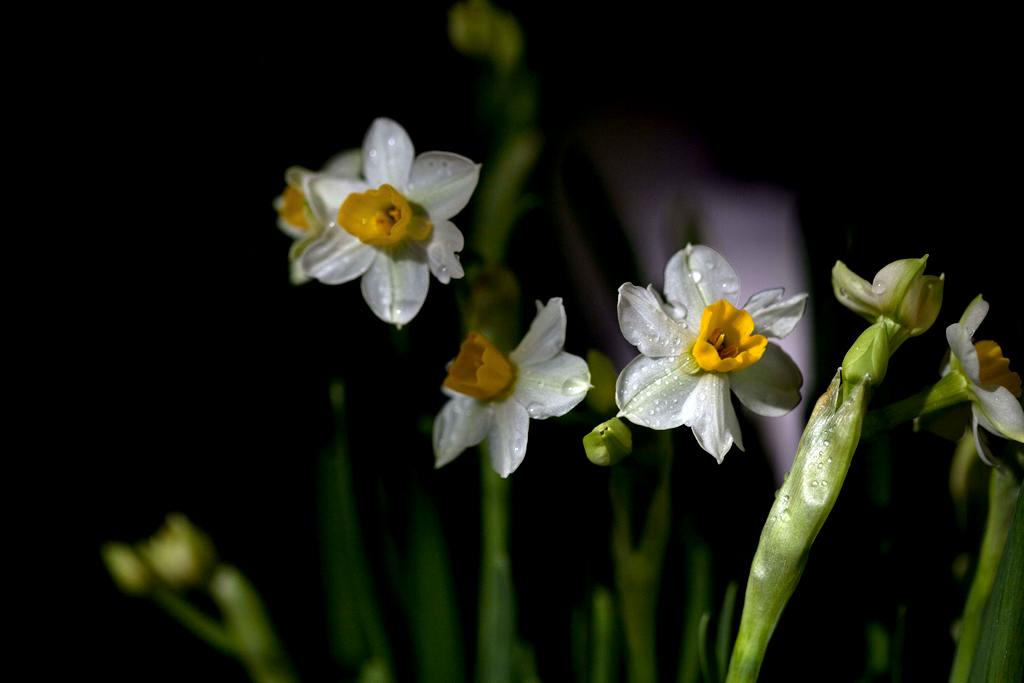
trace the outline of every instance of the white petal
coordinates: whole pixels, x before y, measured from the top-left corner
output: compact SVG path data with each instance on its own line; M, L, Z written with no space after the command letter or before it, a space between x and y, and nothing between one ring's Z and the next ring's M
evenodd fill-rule
M525 455L527 444L529 424L529 417L525 408L517 400L509 399L492 405L493 419L488 436L488 446L492 467L503 478L507 477L519 467Z
M366 184L360 181L340 178L319 174L310 174L305 177L303 191L310 208L316 220L325 225L336 222L339 209L349 194L363 192L368 189Z
M983 462L990 466L995 466L995 460L989 442L989 438L985 435L988 433L986 429L979 429L980 424L978 407L972 404L972 431L977 453Z
M776 344L769 343L762 358L752 366L730 374L729 380L731 388L746 407L758 414L771 417L779 417L789 412L799 404L803 378L799 368L791 358Z
M586 361L581 357L561 351L547 361L519 367L514 390L513 397L523 405L531 418L538 419L564 415L583 400L590 386L590 373Z
M979 384L980 380L979 372L980 368L977 352L971 340L971 336L966 327L958 323L954 323L946 328L946 336L950 349L964 371L974 384Z
M1001 386L990 389L976 386L972 388L976 401L973 406L975 416L985 429L1004 438L1024 443L1024 410L1019 402L1009 390Z
M343 178L358 179L360 175L362 163L362 149L350 149L339 153L328 160L325 164L321 171L322 174Z
M404 194L408 183L414 155L414 148L411 140L404 128L394 121L386 118L379 118L374 121L366 135L362 146L363 158L363 174L370 186L377 187L387 182Z
M408 244L403 247L389 250L375 250L378 254L360 283L364 298L376 316L387 322L401 326L412 320L425 302L429 285L429 272L424 251L419 245Z
M641 355L634 359L621 371L616 383L616 402L620 410L619 415L625 417L635 424L655 429L670 429L684 424L684 405L699 381L701 374L690 374L684 371L679 358L651 358Z
M478 445L484 438L491 427L492 420L491 407L470 397L459 395L446 403L435 419L433 429L433 444L435 456L435 467L439 468L450 462L467 448Z
M702 375L698 384L687 399L684 408L684 424L690 426L699 445L721 463L734 442L743 450L738 423L729 393L729 380L726 376L715 373L707 373Z
M989 305L979 294L968 306L960 320L960 324L964 326L967 332L969 338L973 338L976 331L986 316L989 310Z
M310 244L303 252L300 260L302 268L308 276L326 284L339 284L350 281L360 276L369 269L377 253L375 249L363 243L357 238L335 225L329 225L320 236Z
M432 220L436 222L449 219L459 213L467 204L479 180L480 166L469 159L456 154L443 152L428 152L417 157L413 163L408 188L408 198L426 208Z
M292 239L301 239L308 235L308 229L291 225L286 221L279 217L277 222L278 228Z
M768 337L783 338L791 332L802 317L806 306L807 293L802 293L787 299L781 299L785 289L778 288L763 291L753 295L743 307L752 317L755 322L755 333L764 335Z
M679 251L668 262L665 273L665 293L667 298L675 304L685 307L689 324L694 330L699 329L700 321L705 307L724 298L734 305L737 303L740 286L739 279L732 267L717 251L701 245L695 246L689 245L684 249Z
M435 224L429 240L426 244L426 254L431 271L440 282L448 284L452 278L458 279L464 277L464 272L457 254L464 247L464 239L460 230L449 221L445 220Z
M512 361L521 366L533 363L538 363L548 360L561 350L564 345L566 330L566 316L561 297L550 298L546 305L536 302L538 311L526 335L509 356Z
M693 335L668 315L660 298L651 286L645 289L626 282L619 288L618 307L618 319L623 336L645 356L654 357L679 356L683 349L693 344Z

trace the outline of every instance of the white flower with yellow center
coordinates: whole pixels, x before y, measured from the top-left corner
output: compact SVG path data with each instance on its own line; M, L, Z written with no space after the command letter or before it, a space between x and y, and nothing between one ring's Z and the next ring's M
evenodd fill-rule
M362 149L362 179L320 174L304 175L302 191L314 220L325 226L322 233L306 247L301 256L302 268L308 276L327 284L339 284L362 277L361 288L365 301L380 319L400 326L415 318L426 298L431 272L444 284L464 274L457 255L464 245L463 235L449 220L466 206L477 184L481 167L465 157L445 152L428 152L414 157L414 147L406 131L393 120L376 118L366 135Z
M739 425L730 399L730 388L751 411L766 416L782 416L799 404L802 376L798 367L782 349L767 339L789 335L804 313L806 293L783 299L783 288L764 290L752 296L742 309L736 307L740 290L739 279L725 258L709 247L689 245L669 259L665 273L665 302L650 285L646 289L627 283L619 288L618 315L623 336L642 353L622 370L615 385L619 415L638 425L661 430L688 425L702 448L721 462L734 443L743 450Z
M946 335L951 351L950 361L943 374L957 372L966 378L970 395L972 414L972 427L978 453L990 465L993 461L991 451L979 433L978 427L1004 438L1024 443L1024 412L1018 399L1021 395L1022 388L1020 374L1009 370L1009 359L1003 356L1001 347L992 340L973 342L973 336L989 311L989 304L978 295L969 305L960 321L947 327Z
M307 181L318 174L350 179L358 179L362 162L362 150L354 149L342 152L331 158L320 171L315 172L303 167L295 166L288 169L285 174L286 187L282 194L275 198L273 205L278 214L278 228L294 240L289 256L291 267L291 279L294 284L301 284L309 280L302 269L300 259L302 253L308 245L322 233L324 226L311 213L304 191Z
M462 344L458 355L449 367L442 389L450 398L435 419L433 430L435 466L439 468L453 460L466 449L479 444L487 438L492 467L501 477L506 477L518 468L525 456L530 418L541 419L564 415L582 401L590 386L590 374L587 364L581 357L562 351L565 339L566 317L561 298L552 298L546 306L537 301L538 312L525 337L507 357L481 334L471 331Z

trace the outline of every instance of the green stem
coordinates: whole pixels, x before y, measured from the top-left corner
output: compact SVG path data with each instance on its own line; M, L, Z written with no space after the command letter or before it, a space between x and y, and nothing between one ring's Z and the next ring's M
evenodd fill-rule
M634 548L632 536L631 509L629 483L624 479L625 471L614 467L611 472L611 493L613 516L613 556L621 610L627 645L629 680L633 683L652 683L658 680L656 645L656 620L661 569L670 526L670 491L671 445L670 434L666 432L660 439L664 455L660 469L658 484L648 510L640 541Z
M610 591L603 586L597 586L593 592L592 601L592 624L590 670L590 683L611 683L616 678L615 655L615 617L614 600Z
M683 626L681 639L677 683L699 683L702 679L700 663L699 659L703 650L700 634L701 621L704 615L710 613L712 606L712 560L710 550L707 545L695 537L687 546L687 571Z
M506 683L512 680L515 631L515 608L508 548L509 522L508 518L509 498L508 482L493 471L487 452L487 448L485 444L481 448L482 550L477 663L478 679L490 683Z
M980 639L983 614L991 592L1006 542L1019 487L1010 474L993 468L990 477L988 512L976 570L965 605L957 648L950 678L951 683L966 683L970 677L971 665Z
M799 581L813 543L837 499L857 446L867 403L865 383L855 384L847 390L841 390L840 371L817 403L805 429L791 470L779 491L763 529L748 579L739 631L730 662L727 683L756 682L769 641L783 610ZM842 394L848 394L848 399L841 400Z
M958 372L950 372L935 384L912 396L879 409L870 411L865 418L861 438L868 438L921 416L949 408L970 399L967 380Z
M234 566L220 565L210 581L210 595L217 604L224 618L224 622L238 646L238 657L245 665L252 679L257 683L292 683L298 679L284 650L275 633L261 598L250 582Z
M159 606L191 632L211 646L225 654L238 657L240 653L238 644L224 626L177 594L167 588L157 587L152 594L152 598Z
M365 553L348 448L344 388L342 382L334 382L329 390L335 420L333 449L323 457L320 483L322 488L320 493L325 570L327 583L328 621L331 630L332 652L344 667L358 666L363 658L372 657L390 678L392 670L388 638L380 617L372 580Z

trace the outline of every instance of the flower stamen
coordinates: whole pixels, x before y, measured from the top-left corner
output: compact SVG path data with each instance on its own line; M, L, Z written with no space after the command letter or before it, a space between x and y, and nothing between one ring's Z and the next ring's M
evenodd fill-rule
M692 350L693 355L700 367L706 371L723 373L738 370L754 364L762 357L767 346L767 339L762 335L753 335L754 322L751 316L744 310L736 308L724 298L706 307L702 316L700 332Z
M443 383L448 389L485 401L503 397L514 384L516 373L516 367L482 335L471 331L461 345L459 354L449 367L448 374Z
M289 226L304 231L311 228L306 215L306 202L305 197L301 190L289 185L284 191L280 205L278 207L278 216Z
M391 185L385 184L376 189L348 195L338 212L338 225L367 244L375 246L392 246L407 238L418 241L428 238L432 231L432 224L426 212L419 206L410 202Z
M984 385L996 385L1005 387L1016 397L1020 398L1022 391L1021 376L1009 369L1009 359L1004 356L1001 348L996 342L989 340L982 340L974 344L979 360L979 375L980 383Z

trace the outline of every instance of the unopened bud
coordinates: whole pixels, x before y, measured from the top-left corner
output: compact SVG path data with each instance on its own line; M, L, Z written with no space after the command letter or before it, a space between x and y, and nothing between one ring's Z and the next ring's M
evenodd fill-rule
M134 549L124 543L108 543L102 547L101 552L102 558L112 578L120 590L129 595L141 595L147 593L153 586L153 575Z
M873 323L883 317L895 324L890 330L889 349L891 353L908 338L922 334L933 324L941 307L944 281L943 276L931 276L923 274L928 255L917 259L903 259L890 263L878 272L870 284L855 274L839 260L833 268L832 277L834 291L837 298L843 305Z
M509 69L520 61L523 49L523 36L517 20L509 13L499 9L486 0L467 0L453 6L449 12L448 23L449 39L456 50L468 56L489 60L499 68L505 70Z
M586 397L587 405L596 412L603 415L613 413L616 407L615 398L615 387L617 379L617 373L611 360L601 352L592 349L587 352L587 364L590 371L592 387Z
M617 418L613 418L596 427L583 438L583 443L588 459L596 465L605 466L614 465L630 454L632 450L632 435L626 424Z
M866 381L870 387L881 382L885 375L890 354L889 341L885 322L879 322L867 328L853 344L844 358L842 365L844 385L857 385Z
M167 517L165 525L148 540L139 545L139 552L157 577L173 588L182 589L198 586L204 584L216 563L215 550L209 537L194 526L183 514L172 514Z

